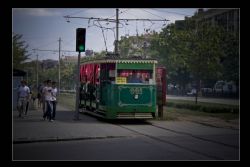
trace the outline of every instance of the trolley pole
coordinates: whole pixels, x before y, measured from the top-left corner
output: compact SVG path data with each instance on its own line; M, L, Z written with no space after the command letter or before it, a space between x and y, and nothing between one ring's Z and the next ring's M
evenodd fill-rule
M118 33L119 27L118 29L119 23L119 18L118 20L119 14L119 10L117 7L116 12L116 35L115 48L115 54L118 54L118 39L119 35Z
M80 61L81 53L79 50L78 59L77 69L76 84L76 96L75 111L75 118L73 119L78 120L79 120L79 95L80 89L79 91L80 87L79 81L80 79Z

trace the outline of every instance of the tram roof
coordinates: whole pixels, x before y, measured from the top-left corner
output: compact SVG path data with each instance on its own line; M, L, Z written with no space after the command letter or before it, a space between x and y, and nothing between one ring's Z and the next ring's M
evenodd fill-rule
M154 64L158 63L158 61L154 59L98 59L94 60L90 60L82 63L80 64L93 64L108 63L121 63L128 64L133 63L137 64L135 63L145 64L149 64L156 63Z

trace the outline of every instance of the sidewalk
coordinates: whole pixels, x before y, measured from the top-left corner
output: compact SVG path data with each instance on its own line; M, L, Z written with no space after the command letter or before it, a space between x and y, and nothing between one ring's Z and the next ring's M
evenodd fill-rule
M74 112L67 109L59 105L57 107L56 121L50 122L47 120L43 120L42 115L42 109L40 108L36 110L30 110L27 115L23 118L19 118L16 110L13 111L13 143L27 143L31 142L52 141L77 140L89 139L110 138L121 137L125 137L133 135L131 132L114 125L105 122L99 121L96 118L88 116L89 115L79 114L80 120L76 121L74 119Z

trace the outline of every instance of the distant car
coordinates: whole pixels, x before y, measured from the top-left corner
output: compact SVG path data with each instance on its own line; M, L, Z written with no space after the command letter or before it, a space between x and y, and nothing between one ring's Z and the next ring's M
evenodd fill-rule
M186 94L189 96L195 96L197 91L195 90L197 89L192 89L191 91Z
M204 93L212 93L213 91L213 89L211 88L203 88L200 90Z
M236 84L232 81L228 82L224 81L217 81L215 85L214 86L214 91L217 93L236 93L237 89L236 88Z

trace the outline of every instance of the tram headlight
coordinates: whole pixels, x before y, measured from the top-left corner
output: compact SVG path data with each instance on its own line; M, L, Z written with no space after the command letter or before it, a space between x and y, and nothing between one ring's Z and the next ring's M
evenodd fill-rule
M135 94L134 99L138 100L136 99L138 99L138 94Z

